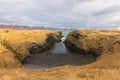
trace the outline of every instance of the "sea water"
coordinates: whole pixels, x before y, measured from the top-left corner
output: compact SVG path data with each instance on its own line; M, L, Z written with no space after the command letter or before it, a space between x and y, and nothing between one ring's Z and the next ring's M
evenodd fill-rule
M61 40L63 41L59 42L56 42L52 49L46 52L53 54L69 54L70 52L69 51L63 42L64 41L66 37L69 33L71 30L63 30L62 33L63 36Z

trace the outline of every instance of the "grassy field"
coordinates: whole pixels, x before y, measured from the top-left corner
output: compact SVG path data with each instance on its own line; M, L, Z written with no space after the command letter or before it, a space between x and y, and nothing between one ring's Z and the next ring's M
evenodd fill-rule
M83 68L72 66L63 66L65 67L61 67L52 69L45 70L43 71L39 70L35 70L19 69L4 69L0 70L0 80L119 80L120 78L120 69L106 69L92 68L88 69L90 68Z
M72 32L68 35L66 40L71 41L71 43L75 45L77 47L81 49L83 49L81 50L85 52L84 53L86 52L87 54L96 55L98 56L96 62L93 63L87 66L91 67L91 66L95 68L119 68L120 66L120 62L119 64L120 58L120 30L76 30ZM70 44L69 46L71 46L70 48L74 49L72 47ZM76 36L77 34L77 38ZM77 49L76 51L78 51Z
M1 29L0 32L0 65L1 65L0 67L9 67L13 65L13 67L18 67L24 58L29 55L29 48L30 48L32 43L34 43L41 44L41 45L45 43L47 35L52 32L48 31L50 30L32 30L34 31L24 30L25 31L21 30L9 30Z
M53 68L52 68L45 70L32 70L26 69L22 67L21 62L28 54L29 56L28 48L29 50L29 45L32 43L36 43L36 42L41 44L44 43L47 36L46 35L52 32L49 31L47 30L30 31L26 30L25 31L13 30L0 30L0 80L120 80L120 38L119 39L120 31L115 31L111 30L107 31L99 30L87 31L81 30L83 31L78 30L70 33L68 37L66 37L70 40L73 40L74 43L78 45L77 46L89 51L88 45L89 46L93 48L91 49L96 49L94 50L99 51L97 46L104 46L107 44L103 42L106 40L107 40L111 41L108 43L114 43L110 46L109 50L104 50L99 56L96 61L90 64L85 65L81 66L73 66L69 65ZM81 43L81 36L86 36L86 34L88 38L84 38ZM70 38L71 35L79 39L75 39L75 41L71 36ZM83 48L80 44L82 44L85 43ZM78 37L75 35L77 32L77 35L80 35L80 37ZM92 44L88 44L91 43L92 41ZM112 36L112 41L111 39Z

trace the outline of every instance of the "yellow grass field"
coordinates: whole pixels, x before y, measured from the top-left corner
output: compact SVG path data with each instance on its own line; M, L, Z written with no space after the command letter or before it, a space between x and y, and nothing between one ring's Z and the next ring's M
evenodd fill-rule
M43 71L39 70L35 70L19 69L1 69L0 72L0 80L119 80L120 78L120 69L106 69L92 68L88 69L90 68L83 68L72 66L65 66L61 67L52 69L45 70Z
M13 67L17 67L19 64L20 61L21 63L22 61L25 57L29 55L28 48L29 50L29 46L33 43L36 43L41 44L45 43L45 40L48 34L51 33L49 30L37 30L39 31L35 30L32 31L28 30L13 30L1 29L0 32L0 65L4 66L2 67L7 67L8 65L8 67L13 64L17 66L13 66ZM4 64L4 65L2 64L3 62ZM19 62L17 61L19 60Z
M69 40L73 43L78 47L84 49L84 50L90 52L88 51L92 51L98 54L99 55L96 61L88 65L82 67L102 68L120 68L120 61L119 63L120 59L120 30L86 30L82 29L84 30L77 30L72 32L68 35L67 40ZM76 35L80 36L80 38L77 37L76 39L73 38L77 36ZM98 52L100 53L97 53Z
M81 66L75 66L67 65L59 67L47 69L45 70L32 70L26 69L23 67L21 67L21 61L29 54L28 50L30 43L44 43L46 38L49 33L52 33L48 30L35 30L31 31L25 30L9 30L1 29L0 32L0 71L0 80L120 80L120 43L119 45L120 39L117 39L116 43L114 44L110 50L111 51L106 51L94 62L93 63ZM101 31L100 35L101 34L110 35L115 35L115 36L120 34L120 30L116 31L110 30L112 31ZM98 32L100 31L95 31L95 33ZM95 34L91 34L89 36L93 35ZM87 34L85 31L85 35ZM77 42L79 43L79 39ZM79 29L78 32L76 33L79 33ZM92 39L91 37L90 39Z

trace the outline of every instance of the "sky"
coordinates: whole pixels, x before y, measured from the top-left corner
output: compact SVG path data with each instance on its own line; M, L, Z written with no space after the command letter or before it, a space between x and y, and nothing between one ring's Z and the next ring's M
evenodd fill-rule
M65 27L74 28L74 27L78 28L82 27L83 28L89 28L94 27L99 28L97 27L105 28L109 28L113 27L120 26L120 0L0 0L0 22L3 23L18 24L22 25L37 26L57 27Z

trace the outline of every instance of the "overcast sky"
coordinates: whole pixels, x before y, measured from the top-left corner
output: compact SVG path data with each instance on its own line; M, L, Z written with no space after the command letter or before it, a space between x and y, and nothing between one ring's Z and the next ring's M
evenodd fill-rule
M25 25L37 26L41 26L62 27L89 27L94 26L92 27L99 26L103 26L103 29L105 25L106 27L111 26L120 26L120 0L0 0L0 22L7 23L13 23Z

